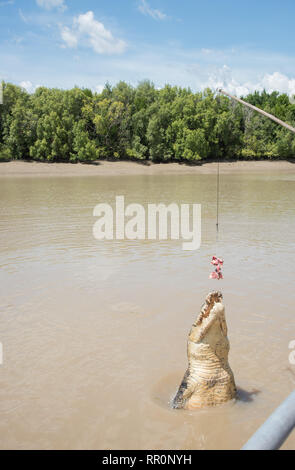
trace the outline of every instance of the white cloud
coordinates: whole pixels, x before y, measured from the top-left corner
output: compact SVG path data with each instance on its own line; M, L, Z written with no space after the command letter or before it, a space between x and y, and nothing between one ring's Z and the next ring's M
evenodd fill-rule
M18 12L21 19L24 23L28 23L28 19L23 13L21 9L19 9Z
M257 91L261 91L265 90L270 93L274 91L278 91L281 93L285 93L291 96L295 94L295 78L290 78L279 72L268 73L258 77L256 81L240 81L234 78L232 71L227 65L225 65L214 73L209 74L208 79L208 86L213 89L222 88L229 92L238 96L246 95L257 90Z
M239 96L248 94L250 91L254 91L255 85L253 90L252 85L247 82L242 83L237 80L233 77L231 69L226 65L222 67L213 72L208 74L208 79L207 86L215 90L221 88L228 92Z
M66 26L62 28L61 32L61 36L66 45L67 46L72 48L77 46L78 42L78 40L77 36Z
M89 11L84 14L80 14L77 18L75 16L72 30L67 27L63 27L61 31L61 37L68 47L76 47L79 42L85 43L87 46L92 48L97 54L120 54L124 52L127 46L123 40L115 38L109 30L107 30L103 24L95 19L92 11Z
M96 85L95 90L96 92L100 94L100 92L101 94L104 88L104 85Z
M201 51L202 53L208 55L214 53L214 50L206 48L202 48Z
M19 86L25 89L27 92L32 93L35 91L35 88L31 82L32 81L23 81L19 83Z
M64 5L64 0L36 0L37 5L48 10L50 10L54 8L57 8L63 11L67 8L65 4Z
M294 95L295 93L295 78L293 78L289 79L286 75L284 75L279 72L275 72L272 74L267 74L263 77L262 84L263 86L271 92L274 91L279 90L290 95Z
M140 0L140 4L138 6L138 10L145 15L151 16L153 18L157 20L163 20L167 18L167 15L159 10L151 8L147 1L145 0Z

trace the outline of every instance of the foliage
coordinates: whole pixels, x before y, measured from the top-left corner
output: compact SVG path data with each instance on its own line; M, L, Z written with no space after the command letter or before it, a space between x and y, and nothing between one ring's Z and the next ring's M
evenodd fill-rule
M101 93L94 93L89 89L74 88L70 90L50 89L41 86L31 95L19 86L3 82L3 103L0 107L0 159L32 159L50 162L54 161L89 162L100 158L115 159L133 159L137 160L198 162L210 159L265 158L290 158L295 156L295 137L290 132L271 121L223 96L215 96L210 89L195 93L185 88L166 86L158 91L150 81L143 81L136 88L120 81L114 88L108 83ZM265 91L250 94L243 99L273 114L294 126L295 122L295 105L291 103L288 96L277 92L269 93Z

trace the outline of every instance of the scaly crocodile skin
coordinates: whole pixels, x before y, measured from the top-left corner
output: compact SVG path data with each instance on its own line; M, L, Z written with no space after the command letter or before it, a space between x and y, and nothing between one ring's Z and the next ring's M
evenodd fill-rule
M192 327L188 339L187 351L188 359L188 367L178 391L173 401L173 408L193 409L218 405L234 398L236 394L236 388L233 374L228 362L228 355L230 347L227 335L227 327L224 306L222 302L222 294L219 292L211 292L207 297L199 315Z

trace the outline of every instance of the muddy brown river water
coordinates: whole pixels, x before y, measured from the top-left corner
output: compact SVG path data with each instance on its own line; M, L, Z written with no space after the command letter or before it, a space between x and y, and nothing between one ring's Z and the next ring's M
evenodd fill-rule
M227 174L221 176L220 228L218 245L215 238L215 174L97 176L0 178L0 258L1 314L0 335L3 351L3 363L0 367L0 448L9 449L239 449L271 412L295 387L295 366L289 362L289 343L295 339L295 293L294 284L295 220L295 172L267 171L259 173ZM186 367L186 344L188 332L208 291L220 288L224 296L231 348L229 357L239 391L238 399L221 407L191 412L171 409L170 402L177 389ZM127 203L202 203L202 244L198 251L183 251L178 240L130 240L98 241L92 235L94 206L102 201L113 204L116 195L124 195ZM224 281L208 280L212 254L224 257ZM284 443L284 449L295 449L295 432Z

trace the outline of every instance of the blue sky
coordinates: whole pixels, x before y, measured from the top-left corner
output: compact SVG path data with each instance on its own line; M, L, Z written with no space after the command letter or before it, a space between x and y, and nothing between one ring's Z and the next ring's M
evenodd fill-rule
M107 81L113 84L123 80L135 85L141 80L150 78L158 88L167 83L198 89L221 86L239 95L258 89L277 90L295 95L295 55L294 48L295 30L294 26L295 0L234 0L82 0L0 0L0 78L23 86L32 92L39 84L51 87L71 88L75 85L100 90Z

